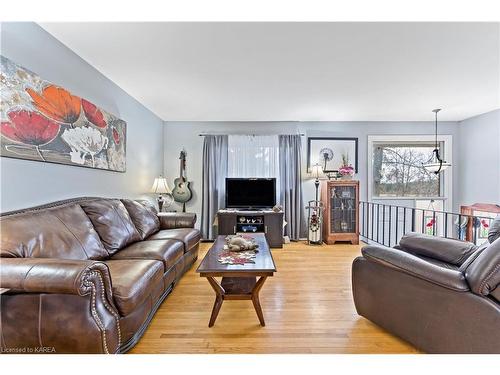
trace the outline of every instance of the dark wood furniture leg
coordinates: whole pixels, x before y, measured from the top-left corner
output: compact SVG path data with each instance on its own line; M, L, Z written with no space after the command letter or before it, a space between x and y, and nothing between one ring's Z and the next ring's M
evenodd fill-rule
M211 277L207 277L207 279L210 284L214 290L216 294L216 298L215 299L213 308L208 326L211 327L213 326L216 320L223 302L225 292L221 285L219 284L215 278Z
M260 322L261 326L265 326L265 322L260 302L259 297L259 292L267 278L267 277L264 276L259 278L259 279L255 285L251 293L251 299Z
M208 327L213 327L216 320L223 302L225 299L234 300L252 300L252 302L258 317L261 326L265 326L265 322L259 298L259 293L268 276L262 276L256 281L256 277L223 277L221 284L213 277L207 276L208 281L214 290L216 295Z

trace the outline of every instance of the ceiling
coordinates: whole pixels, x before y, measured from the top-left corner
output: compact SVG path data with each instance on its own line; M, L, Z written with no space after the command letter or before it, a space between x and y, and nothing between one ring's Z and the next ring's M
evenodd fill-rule
M204 23L160 23L40 23L45 29L164 120L169 121L413 121L433 119L432 108L443 108L439 119L457 121L500 107L499 41L500 29L498 23Z

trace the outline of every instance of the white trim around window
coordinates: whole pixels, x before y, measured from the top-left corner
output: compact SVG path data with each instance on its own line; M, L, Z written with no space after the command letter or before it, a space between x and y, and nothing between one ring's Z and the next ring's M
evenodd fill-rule
M434 142L435 137L432 133L427 135L368 135L368 143L367 158L368 164L367 175L368 201L379 200L408 200L443 199L443 197L421 197L417 198L405 197L372 197L373 183L373 173L372 169L373 159L373 147L374 143L381 143L385 142L394 143L418 143L420 142L425 143ZM441 150L442 157L448 162L452 163L452 166L443 171L443 183L444 209L449 212L453 207L453 188L452 180L453 167L452 152L453 148L452 139L452 135L438 135L438 141L444 145Z

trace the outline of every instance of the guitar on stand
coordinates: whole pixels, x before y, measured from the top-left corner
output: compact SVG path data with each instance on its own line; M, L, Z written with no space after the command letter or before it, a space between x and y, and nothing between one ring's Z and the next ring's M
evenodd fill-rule
M179 177L174 180L174 187L172 191L172 195L175 201L183 204L183 212L186 212L186 204L192 197L192 193L189 186L190 184L185 176L186 170L186 151L182 150L180 153L180 172Z

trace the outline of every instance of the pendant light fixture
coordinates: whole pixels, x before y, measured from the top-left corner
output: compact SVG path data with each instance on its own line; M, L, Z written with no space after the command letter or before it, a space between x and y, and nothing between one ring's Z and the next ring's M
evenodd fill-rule
M446 162L441 158L440 153L438 141L438 122L437 118L438 114L442 109L435 109L432 111L435 115L435 147L433 151L433 154L431 158L427 163L423 164L423 167L428 171L433 173L438 174L442 171L451 166L451 163Z

